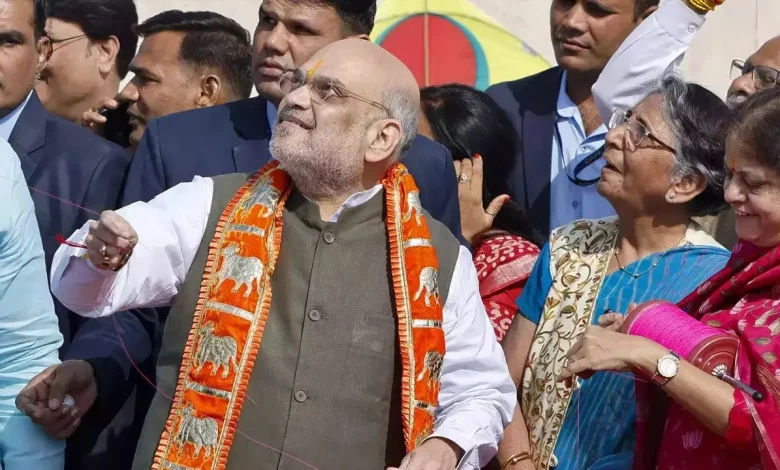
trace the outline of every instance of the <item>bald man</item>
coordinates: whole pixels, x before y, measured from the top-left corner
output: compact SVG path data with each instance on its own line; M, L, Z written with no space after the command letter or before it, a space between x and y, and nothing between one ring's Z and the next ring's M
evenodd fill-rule
M284 93L270 150L277 161L255 174L200 178L170 189L148 203L139 203L102 215L69 238L87 248L62 248L55 257L52 280L54 294L68 307L85 316L104 316L132 308L172 305L157 366L158 391L147 416L132 468L194 469L380 469L427 470L480 469L490 461L514 408L516 392L480 298L476 273L469 252L421 207L418 188L399 161L415 137L420 96L413 75L398 59L366 40L344 40L325 47L298 69L284 71L280 84ZM48 401L48 387L30 385L28 401Z

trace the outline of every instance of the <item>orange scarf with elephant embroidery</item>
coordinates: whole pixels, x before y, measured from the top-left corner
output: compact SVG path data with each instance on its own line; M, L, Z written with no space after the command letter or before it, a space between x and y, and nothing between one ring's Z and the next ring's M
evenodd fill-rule
M175 468L220 470L225 468L253 368L261 343L272 300L271 281L281 247L284 206L294 186L277 162L272 162L249 179L224 210L211 243L193 323L185 348L173 404L153 461L152 470ZM438 260L414 180L402 164L392 166L383 180L387 213L386 221L402 363L402 407L405 444L410 452L432 433L434 421L433 410L437 407L445 345L443 328L443 308L437 282Z

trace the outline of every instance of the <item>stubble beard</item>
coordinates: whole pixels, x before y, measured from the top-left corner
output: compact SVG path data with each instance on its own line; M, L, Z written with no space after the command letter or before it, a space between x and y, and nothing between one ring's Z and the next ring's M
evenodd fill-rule
M357 156L360 151L360 141L355 135L339 136L334 133L326 135L314 142L310 140L304 141L295 137L294 130L277 127L271 139L270 150L274 158L279 161L283 168L290 176L297 189L310 199L316 200L341 196L353 193L360 183L362 175L362 159Z

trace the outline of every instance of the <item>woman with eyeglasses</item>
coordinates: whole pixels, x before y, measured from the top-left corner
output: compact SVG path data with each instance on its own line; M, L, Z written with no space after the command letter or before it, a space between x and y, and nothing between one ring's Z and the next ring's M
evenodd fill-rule
M555 230L544 248L517 304L519 311L502 345L519 393L520 405L499 449L499 462L505 469L631 469L635 443L636 409L633 375L598 371L588 379L559 380L569 362L567 356L593 324L614 327L620 323L611 311L626 312L631 304L661 298L675 303L724 266L730 254L692 221L692 217L714 214L723 209L725 123L730 111L720 98L703 88L672 75L664 78L658 88L629 112L616 110L611 120L598 192L609 201L619 216L605 219L578 221ZM631 348L617 348L630 357Z

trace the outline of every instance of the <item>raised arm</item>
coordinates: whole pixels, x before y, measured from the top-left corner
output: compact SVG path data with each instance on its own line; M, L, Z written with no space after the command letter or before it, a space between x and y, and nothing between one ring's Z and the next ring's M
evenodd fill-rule
M181 184L162 194L148 203L139 202L114 212L104 213L99 223L91 221L70 237L71 244L108 245L107 254L116 258L118 250L133 249L126 264L117 272L97 267L99 255L83 248L62 245L55 255L52 265L51 282L52 292L66 307L83 316L101 317L132 308L166 306L171 304L184 280L203 236L211 204L213 183L209 178L196 178L193 182ZM126 236L136 237L137 244L131 248L127 242ZM91 256L92 260L85 259L85 255Z
M630 34L610 60L591 90L604 123L608 123L615 108L627 110L634 106L649 93L656 82L668 71L672 70L681 63L696 34L705 21L705 17L682 0L665 0L655 13L646 19Z

